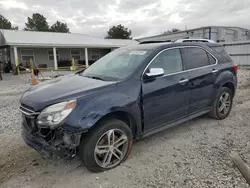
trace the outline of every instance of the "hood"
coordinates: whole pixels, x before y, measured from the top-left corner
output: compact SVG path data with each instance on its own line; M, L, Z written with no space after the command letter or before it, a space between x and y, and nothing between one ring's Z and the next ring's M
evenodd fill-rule
M32 87L26 91L24 93L20 101L21 103L30 107L35 111L39 111L48 106L52 104L66 100L68 100L83 97L92 93L100 91L100 90L112 85L115 86L117 82L110 82L98 80L87 78L77 74L73 74L61 77L51 80Z

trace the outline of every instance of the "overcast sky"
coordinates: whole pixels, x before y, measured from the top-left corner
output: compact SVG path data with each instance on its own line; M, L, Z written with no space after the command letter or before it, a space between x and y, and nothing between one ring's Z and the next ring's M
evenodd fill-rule
M72 33L82 33L99 37L104 37L108 29L113 25L121 24L132 30L132 34L134 38L149 36L161 33L172 28L177 28L184 30L186 25L188 29L198 27L212 25L235 26L250 28L250 0L0 0L0 13L15 25L19 26L19 30L23 28L28 16L30 16L34 13L39 13L44 15L49 23L52 24L57 20L67 23Z

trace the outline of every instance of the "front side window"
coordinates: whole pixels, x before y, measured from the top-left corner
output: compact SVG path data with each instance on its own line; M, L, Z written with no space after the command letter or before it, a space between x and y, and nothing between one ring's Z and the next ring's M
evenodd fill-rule
M153 60L149 66L149 70L151 68L162 68L164 71L164 75L176 73L182 71L183 69L182 57L179 49L170 49L172 50L167 50L161 53Z
M122 48L115 50L101 58L84 71L81 75L86 77L97 78L107 81L118 81L126 78L132 74L142 63L151 53L151 50L141 50L125 48Z
M34 50L30 49L25 49L21 50L21 59L22 61L26 61L27 63L27 61L34 60Z
M188 70L198 68L210 65L210 63L208 59L207 52L204 50L200 48L194 47L187 47L182 49L185 59L185 63L187 71Z

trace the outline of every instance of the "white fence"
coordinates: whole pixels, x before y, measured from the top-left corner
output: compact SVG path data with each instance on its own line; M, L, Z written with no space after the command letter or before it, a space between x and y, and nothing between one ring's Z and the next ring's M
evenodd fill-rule
M250 69L250 41L242 41L240 42L235 42L227 43L223 44L227 52L228 52L235 63L242 67L249 67Z

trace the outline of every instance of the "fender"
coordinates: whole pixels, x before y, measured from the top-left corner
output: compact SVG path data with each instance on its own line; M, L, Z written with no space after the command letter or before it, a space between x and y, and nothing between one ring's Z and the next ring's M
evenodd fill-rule
M77 131L84 132L91 128L102 118L111 113L118 112L122 112L127 114L133 121L132 123L138 128L138 131L141 130L141 119L140 106L139 108L140 103L139 96L134 98L133 98L122 93L116 92L112 92L110 93L104 93L100 96L92 96L90 100L90 98L85 98L78 101L80 104L68 118L64 124L63 128L69 131ZM71 122L70 127L67 123L67 121Z
M235 76L231 71L227 70L227 71L222 72L217 78L214 85L214 90L212 98L213 100L211 101L214 101L216 99L218 91L219 91L222 86L228 83L232 84L234 88L234 92L236 90L237 84L237 80Z

